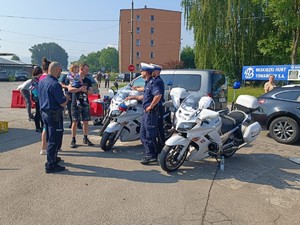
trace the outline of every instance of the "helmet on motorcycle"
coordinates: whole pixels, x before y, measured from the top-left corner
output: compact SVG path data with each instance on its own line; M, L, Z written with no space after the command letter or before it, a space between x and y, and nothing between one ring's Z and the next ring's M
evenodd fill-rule
M212 98L208 96L204 96L200 98L199 103L199 109L214 109L214 102Z
M120 102L118 109L122 112L127 111L127 106L123 101L121 104Z

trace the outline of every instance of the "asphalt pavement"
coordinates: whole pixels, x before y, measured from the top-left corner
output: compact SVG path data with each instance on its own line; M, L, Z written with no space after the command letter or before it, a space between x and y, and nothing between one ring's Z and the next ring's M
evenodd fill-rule
M126 143L117 142L113 150L105 152L99 148L100 138L97 134L101 127L90 124L90 138L96 145L92 147L82 144L82 131L78 132L77 141L80 146L75 149L70 149L71 136L68 128L69 122L65 121L65 130L61 156L63 160L62 165L66 166L67 171L55 174L46 174L43 167L47 157L39 154L41 146L40 139L40 133L35 132L34 123L27 120L25 109L10 108L11 91L17 87L20 82L0 82L0 121L8 121L9 131L5 133L0 133L0 225L9 225L55 224L74 225L88 224L97 225L101 224L110 225L185 225L216 224L220 225L235 224L272 225L270 224L295 225L300 224L300 165L289 160L289 157L300 158L300 144L292 145L279 144L270 138L267 131L263 131L252 146L243 148L231 158L225 161L225 171L220 171L214 159L208 159L197 162L186 162L177 172L169 174L161 170L160 165L142 166L139 161L143 156L144 149L139 140ZM107 93L107 89L101 87L100 92L102 96Z

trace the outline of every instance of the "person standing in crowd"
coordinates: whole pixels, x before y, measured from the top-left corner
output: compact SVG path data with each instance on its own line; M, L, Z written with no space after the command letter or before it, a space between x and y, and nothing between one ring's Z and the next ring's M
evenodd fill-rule
M41 116L40 108L39 103L38 91L38 87L39 79L43 73L42 68L38 66L35 66L33 71L32 74L33 77L30 88L31 92L32 99L35 103L36 111L34 118L36 130L36 132L42 132L43 128L43 122Z
M157 141L158 137L158 130L157 126L159 117L159 103L163 95L161 87L160 87L152 76L154 70L154 66L145 63L141 63L141 74L144 80L145 78L144 94L139 96L130 96L126 99L131 100L129 99L143 100L142 105L144 112L142 118L140 135L141 141L146 150L146 156L142 159L140 163L144 165L147 165L154 162L157 162L157 157L159 153L158 145Z
M57 62L52 62L49 66L50 75L45 78L39 82L39 86L38 93L41 112L43 121L45 125L48 142L47 151L47 161L45 165L45 172L50 173L61 172L65 170L65 167L58 165L58 162L61 161L61 157L57 157L58 150L62 143L63 135L63 110L66 105L68 101L67 97L63 94L62 88L58 81L58 78L62 70L61 65Z
M39 81L43 80L44 79L48 76L48 69L51 62L52 61L47 60L46 56L45 58L44 56L42 59L42 69L43 73L39 79ZM46 155L47 153L46 151L47 147L47 143L46 132L45 127L43 127L42 136L41 134L42 146L40 152L41 155Z
M32 113L31 112L32 105L31 100L30 89L29 89L31 85L32 79L29 79L17 87L17 90L20 90L20 92L23 97L25 101L27 113L28 115L28 119L29 121L34 120L34 117Z
M95 81L96 79L98 90L101 86L101 83L102 75L101 71L98 71L98 72L95 77Z
M82 64L80 67L80 71L79 73L81 77L83 84L83 86L79 88L71 87L73 86L69 85L68 90L73 95L72 98L71 109L73 121L72 125L71 130L72 135L71 148L77 148L76 141L77 124L79 121L83 121L83 132L84 136L83 139L83 143L89 145L87 146L91 146L95 145L88 139L88 123L91 119L90 114L90 108L89 104L85 105L80 109L77 106L76 101L74 95L75 93L82 92L88 95L93 93L92 88L92 84L90 80L86 77L89 71L89 66L86 64Z
M153 66L154 66L153 76L156 84L160 89L160 94L161 92L162 96L158 104L159 113L158 124L158 152L160 153L163 147L164 147L165 141L164 121L164 118L165 110L163 105L164 101L164 97L165 87L164 82L160 76L160 74L162 67L158 65L154 64L149 64Z
M109 88L110 75L108 71L105 73L105 88Z
M72 122L73 122L71 109L72 97L72 93L69 93L68 91L68 87L70 84L71 83L69 77L68 79L68 74L64 74L60 79L60 83L64 90L65 94L68 94L70 100L68 101L67 108L68 113L70 121L69 129L70 128L72 127ZM82 129L81 123L79 121L77 124L77 129Z
M275 77L274 75L270 75L269 78L268 83L267 81L264 85L264 92L266 93L272 90L276 87L276 84L274 82Z

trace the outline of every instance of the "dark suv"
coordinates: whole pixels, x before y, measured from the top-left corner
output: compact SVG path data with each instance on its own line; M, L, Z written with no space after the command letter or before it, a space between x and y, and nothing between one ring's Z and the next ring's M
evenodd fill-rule
M294 85L286 85L286 86L274 88L273 90L263 95L258 98L260 105L259 110L252 114L252 118L257 121L268 129L271 137L278 142L287 144L291 144L299 140L300 136L300 86Z

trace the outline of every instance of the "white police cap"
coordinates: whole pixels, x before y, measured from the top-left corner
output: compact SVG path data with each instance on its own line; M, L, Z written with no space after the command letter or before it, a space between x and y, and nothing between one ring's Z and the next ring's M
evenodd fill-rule
M140 68L142 68L139 70L143 71L147 71L152 72L154 70L154 66L146 63L141 62L140 64Z
M154 66L154 70L162 70L162 66L155 64L150 63L150 65Z

